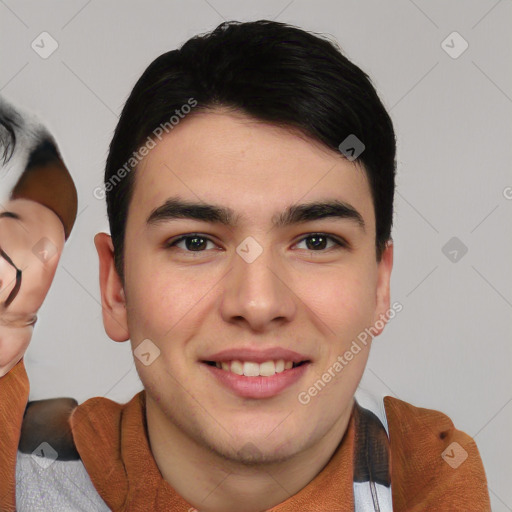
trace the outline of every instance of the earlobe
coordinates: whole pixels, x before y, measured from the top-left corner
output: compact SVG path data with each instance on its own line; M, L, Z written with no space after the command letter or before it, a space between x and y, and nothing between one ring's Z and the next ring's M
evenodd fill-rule
M129 340L129 332L127 322L127 318L125 296L121 281L114 265L114 251L111 236L106 233L97 233L94 238L94 242L98 253L100 270L100 284L103 321L106 333L112 340L120 342Z

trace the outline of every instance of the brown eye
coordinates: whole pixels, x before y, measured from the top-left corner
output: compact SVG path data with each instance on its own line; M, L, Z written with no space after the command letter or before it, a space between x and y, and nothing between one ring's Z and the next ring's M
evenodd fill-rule
M179 248L189 252L203 252L206 248L208 242L214 243L208 237L198 234L191 234L189 235L182 236L177 239L169 241L165 245L166 248L177 247L179 243L185 242L185 247L179 247Z
M312 233L307 236L302 238L299 243L306 241L306 249L308 250L320 252L325 251L326 247L326 244L330 241L334 243L334 247L332 246L328 248L333 249L337 249L346 248L347 244L336 237L331 236L324 233Z

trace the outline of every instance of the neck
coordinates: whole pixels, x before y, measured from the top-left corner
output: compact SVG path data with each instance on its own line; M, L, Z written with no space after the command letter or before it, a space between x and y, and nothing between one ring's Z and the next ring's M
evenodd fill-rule
M148 394L146 394L146 416L149 441L155 461L164 479L189 503L202 512L263 512L281 503L300 491L316 477L328 463L343 439L349 423L354 403L353 399L327 434L317 443L283 461L254 465L248 465L224 458L220 454L189 436L166 416Z

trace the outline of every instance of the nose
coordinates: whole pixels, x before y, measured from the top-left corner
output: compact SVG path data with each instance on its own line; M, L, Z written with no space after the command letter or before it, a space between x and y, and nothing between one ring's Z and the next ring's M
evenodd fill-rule
M264 331L279 323L288 323L296 316L298 298L290 287L290 279L283 264L271 248L265 247L256 259L244 258L238 253L233 254L232 265L224 280L224 287L221 305L221 314L224 320L229 323L247 324L254 331Z

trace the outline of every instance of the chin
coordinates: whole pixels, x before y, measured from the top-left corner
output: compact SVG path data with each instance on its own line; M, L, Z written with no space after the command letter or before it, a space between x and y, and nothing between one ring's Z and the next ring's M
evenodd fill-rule
M218 438L209 440L205 439L206 443L209 444L211 449L223 457L232 461L252 465L264 464L282 462L291 458L304 450L309 437L306 432L302 431L300 438L295 431L293 432L285 432L281 431L279 436L275 430L280 421L273 423L272 427L258 428L252 430L247 430L241 435L229 434L223 431L223 437L222 441ZM269 435L274 430L273 435Z
M226 450L220 447L215 448L211 447L217 454L229 461L250 466L257 466L283 462L295 456L300 450L296 447L286 442L285 446L277 447L272 443L262 438L260 442L256 440L237 443L235 447L232 443Z

